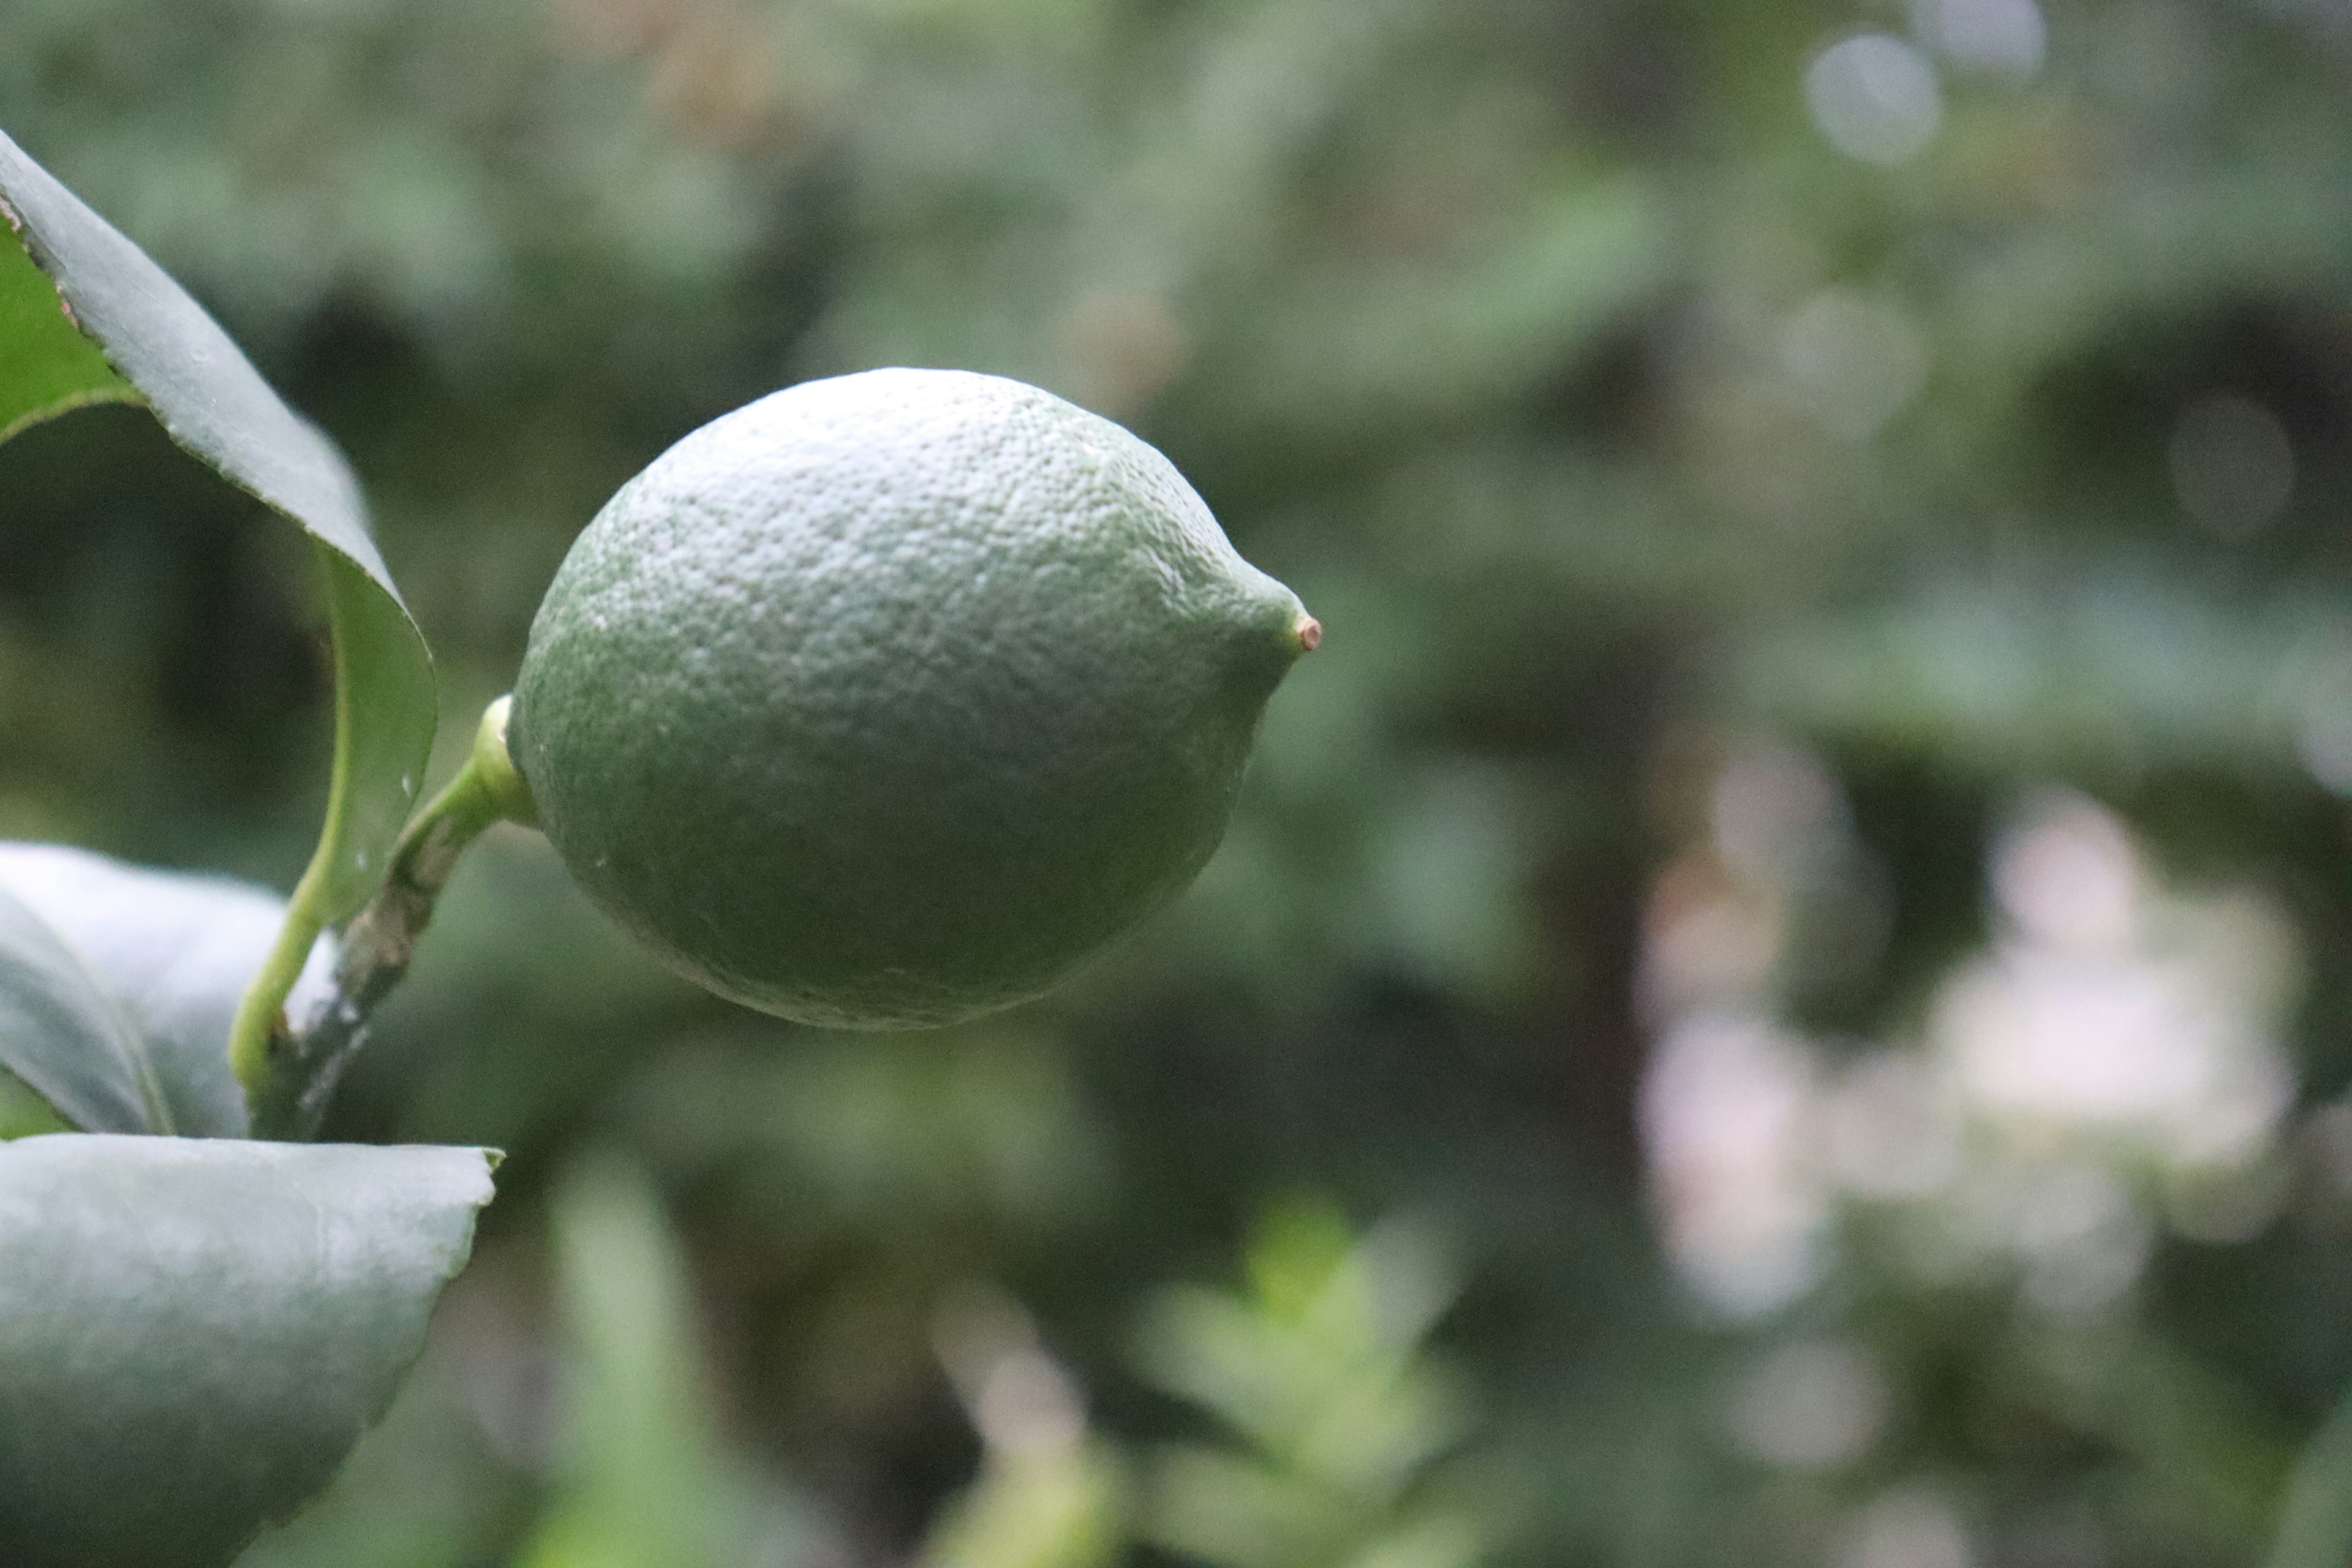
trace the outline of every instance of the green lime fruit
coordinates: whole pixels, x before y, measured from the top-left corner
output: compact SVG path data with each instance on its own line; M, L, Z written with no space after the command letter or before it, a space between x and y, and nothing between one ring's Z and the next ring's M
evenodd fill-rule
M803 1021L852 1028L937 1026L1039 995L1187 885L1221 839L1264 705L1289 667L1321 634L1294 593L1239 557L1195 492L1160 453L1118 426L1024 384L971 373L893 368L801 384L761 399L688 435L618 491L574 543L536 616L513 701L509 746L548 837L588 894L676 971L746 1005Z

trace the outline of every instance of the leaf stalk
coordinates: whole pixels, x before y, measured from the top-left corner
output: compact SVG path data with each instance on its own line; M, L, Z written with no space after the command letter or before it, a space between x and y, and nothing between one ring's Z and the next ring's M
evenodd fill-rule
M315 1136L343 1071L363 1044L367 1024L374 1009L401 980L459 856L483 832L500 820L536 826L536 805L509 756L505 740L511 699L501 697L485 711L468 760L448 784L411 820L395 844L383 882L343 929L331 994L298 1025L289 1020L283 1006L322 923L297 913L310 907L298 885L279 942L245 998L232 1038L232 1059L247 1095L254 1138L309 1141ZM272 996L269 1016L257 1027L245 1010Z

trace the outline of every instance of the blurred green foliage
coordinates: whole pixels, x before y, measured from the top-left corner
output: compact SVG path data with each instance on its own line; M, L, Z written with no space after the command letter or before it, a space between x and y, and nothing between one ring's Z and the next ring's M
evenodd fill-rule
M566 1549L656 1563L1437 1563L2120 1568L2326 1561L2347 1473L2330 1415L2352 1381L2352 604L2343 520L2352 493L2352 25L2319 0L13 0L0 24L0 123L191 287L368 480L384 552L442 659L446 773L483 701L509 683L534 603L571 536L617 483L693 425L787 381L888 362L1023 375L1132 425L1190 473L1246 553L1297 587L1330 634L1276 700L1232 838L1182 905L1071 992L981 1028L907 1040L828 1037L732 1013L653 972L583 906L529 835L497 836L469 859L340 1113L342 1136L504 1144L503 1196L415 1387L322 1509L254 1549L255 1565L549 1563ZM325 779L323 668L306 581L276 531L126 411L94 409L0 451L0 832L291 883ZM1444 1241L1459 1303L1382 1320L1364 1295L1397 1213ZM1008 1449L972 1380L977 1363L1049 1369L1056 1442ZM1327 1192L1350 1223L1269 1241L1243 1238L1274 1194ZM1239 1299L1161 1294L1256 1258Z
M1442 1366L1422 1354L1423 1340L1453 1299L1456 1282L1429 1237L1396 1222L1359 1243L1341 1216L1316 1206L1291 1205L1269 1213L1248 1248L1249 1294L1238 1299L1192 1288L1172 1287L1146 1307L1139 1354L1150 1382L1216 1415L1243 1448L1187 1444L1160 1457L1147 1534L1180 1554L1226 1568L1300 1568L1328 1563L1355 1568L1466 1568L1482 1559L1484 1522L1461 1500L1431 1502L1426 1473L1471 1427L1468 1402Z
M607 1164L574 1170L556 1194L552 1237L567 1341L561 1395L565 1412L555 1497L520 1560L530 1568L628 1568L656 1562L702 1568L753 1560L747 1487L730 1472L713 1417L706 1368L696 1344L686 1273L652 1191L627 1167Z

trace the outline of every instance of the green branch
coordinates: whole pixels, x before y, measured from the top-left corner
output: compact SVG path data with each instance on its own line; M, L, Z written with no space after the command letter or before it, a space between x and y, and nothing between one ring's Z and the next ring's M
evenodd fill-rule
M303 1140L314 1136L342 1071L361 1046L373 1010L404 976L458 857L484 830L501 820L535 825L536 807L506 748L509 699L501 698L486 710L468 761L447 786L410 822L395 846L384 881L343 930L331 995L299 1026L288 1020L283 1005L321 929L310 874L296 889L278 943L242 1002L232 1037L232 1061L247 1095L255 1138Z

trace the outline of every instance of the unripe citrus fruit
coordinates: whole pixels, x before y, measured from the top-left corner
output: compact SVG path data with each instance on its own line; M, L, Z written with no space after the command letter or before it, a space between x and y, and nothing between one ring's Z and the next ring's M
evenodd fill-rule
M895 369L804 384L763 398L688 436L618 491L576 542L536 616L515 696L509 745L549 837L588 894L677 971L744 1005L812 1023L874 1028L940 1025L1037 995L1187 884L1221 837L1265 700L1319 629L1289 590L1239 558L1197 495L1160 454L1120 427L1030 386L973 373Z

